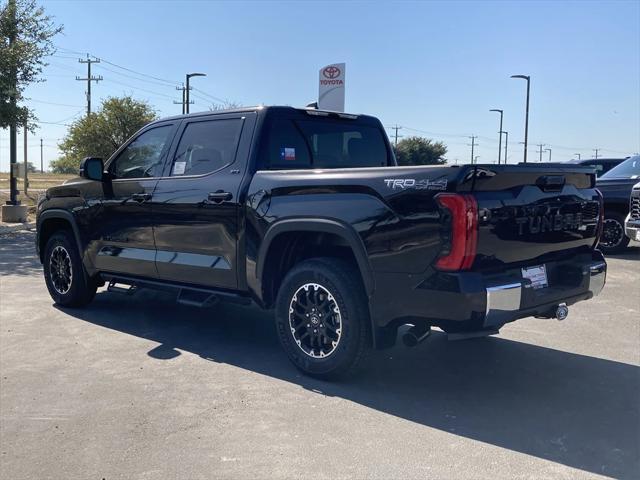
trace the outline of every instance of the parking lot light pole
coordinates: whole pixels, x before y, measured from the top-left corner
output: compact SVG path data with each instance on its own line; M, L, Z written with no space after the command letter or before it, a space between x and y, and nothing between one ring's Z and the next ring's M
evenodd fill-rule
M576 159L581 160L581 154L579 153L574 153L574 156L575 154L578 158Z
M505 137L504 157L505 158L504 163L506 166L507 162L508 144L508 131L501 132L504 133Z
M187 114L189 113L190 97L190 79L191 77L195 77L206 76L206 74L202 73L190 73L186 74L186 80L185 107L185 113Z
M511 78L516 78L523 79L527 81L526 105L525 124L524 149L524 163L528 162L527 161L527 156L528 134L529 110L530 88L530 76L524 75L512 75Z
M501 162L501 152L502 148L501 141L502 137L503 117L503 110L499 109L491 109L490 112L496 112L500 113L500 117L499 136L498 160L498 166Z
M549 152L549 162L551 162L552 149L551 148L548 148L544 150Z

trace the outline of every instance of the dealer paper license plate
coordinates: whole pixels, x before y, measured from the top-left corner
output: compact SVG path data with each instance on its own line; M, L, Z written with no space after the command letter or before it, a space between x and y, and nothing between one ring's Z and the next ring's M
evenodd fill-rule
M538 289L543 288L548 286L546 268L544 264L543 265L526 268L522 268L522 277L531 280L531 285L534 289Z

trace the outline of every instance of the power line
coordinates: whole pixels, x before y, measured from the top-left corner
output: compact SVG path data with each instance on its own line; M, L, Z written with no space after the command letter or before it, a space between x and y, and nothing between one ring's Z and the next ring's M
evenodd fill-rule
M170 80L164 79L150 75L127 68L106 60L102 59L103 62L126 71L137 74L141 76L150 78L151 79L159 81L164 82L172 86L179 84L179 82Z
M48 65L51 66L69 71L76 73L77 73L77 69L75 68L73 68L67 65L62 64L55 62L48 62Z
M76 108L80 108L83 106L77 105L66 104L53 102L46 101L30 98L27 99L27 101L57 106L70 107Z
M101 57L95 57L100 59L102 62L129 72L148 78L166 83L172 86L178 85L181 82L166 79L140 72L130 68L122 66L113 62L107 60ZM57 45L53 45L58 49L70 53L78 54L82 55L84 53L69 49Z
M226 104L229 102L228 101L215 96L211 95L206 92L202 91L202 90L195 87L191 87L193 91L199 92L199 93L212 99L216 102L223 103L221 104Z
M123 82L111 79L106 79L107 82L119 84L125 86L148 93L159 96L168 98L173 100L174 97L169 95L154 91L146 89Z
M50 56L57 58L70 59L74 59L74 61L77 57L76 56L66 55L65 55L54 54Z
M431 132L423 130L417 129L410 127L404 126L402 127L408 130L429 135L444 137L468 138L470 137L468 135L456 134L447 134Z
M99 67L117 74L139 81L150 83L161 86L175 86L180 85L180 82L159 77L142 72L123 66L100 57L94 56L98 61L126 71L145 78L139 78L119 72L117 72L102 65ZM210 94L200 89L193 87L190 90L196 91L208 98L202 98L192 93L196 97L207 102L216 103L220 103L224 105L228 104L228 101ZM125 84L121 82L123 85L165 97L174 99L171 96ZM76 53L81 54L80 52L55 45L55 47L65 53ZM63 66L61 68L69 68Z
M57 125L61 125L69 127L72 125L60 122L54 122L42 121L38 121L39 124Z
M135 76L120 72L114 69L109 68L102 65L100 65L100 68L115 74L118 75L136 80L138 81L147 83L164 87L168 87L167 83L147 79L141 78ZM108 63L107 62L103 60L104 63Z

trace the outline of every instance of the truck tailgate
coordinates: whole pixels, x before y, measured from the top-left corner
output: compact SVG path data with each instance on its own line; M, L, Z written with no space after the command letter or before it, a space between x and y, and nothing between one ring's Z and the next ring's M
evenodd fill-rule
M501 166L477 166L469 180L460 184L458 191L471 191L478 203L478 232L477 253L473 269L497 269L516 264L530 265L552 259L564 258L568 255L589 251L593 246L597 235L600 209L600 198L595 186L593 170L582 167L566 167L555 164Z

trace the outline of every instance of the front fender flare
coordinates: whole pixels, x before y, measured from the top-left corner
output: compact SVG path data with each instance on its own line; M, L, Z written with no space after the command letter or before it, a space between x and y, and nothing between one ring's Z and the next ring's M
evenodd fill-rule
M40 238L41 226L46 220L53 219L62 219L68 222L71 226L81 256L82 258L82 252L83 246L81 240L79 229L74 216L68 211L60 209L51 209L41 212L38 216L36 227L36 251L41 261L42 253L40 250Z

